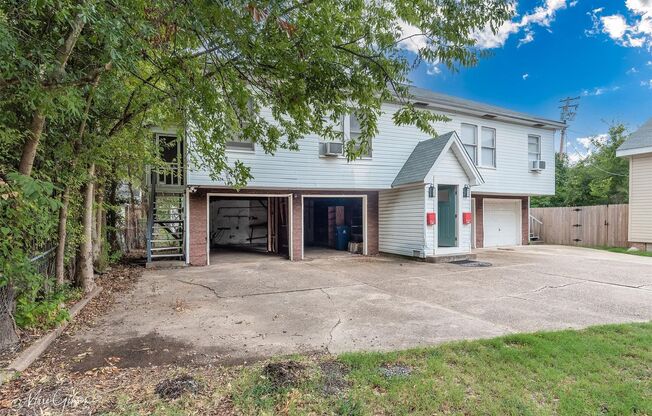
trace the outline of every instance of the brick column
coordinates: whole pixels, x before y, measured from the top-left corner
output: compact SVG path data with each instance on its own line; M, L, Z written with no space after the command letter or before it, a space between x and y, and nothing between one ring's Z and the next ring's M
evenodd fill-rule
M379 254L379 231L378 224L379 206L378 208L379 201L378 192L369 192L367 195L367 211L366 215L367 221L367 245L368 255L375 255Z
M301 256L302 252L302 239L303 227L302 204L302 200L301 193L297 192L293 192L292 201L292 230L291 235L292 241L293 261L298 261L302 260Z
M194 266L206 266L208 261L207 256L207 197L205 193L201 191L189 194L189 224L187 224L189 232L189 254L190 264Z

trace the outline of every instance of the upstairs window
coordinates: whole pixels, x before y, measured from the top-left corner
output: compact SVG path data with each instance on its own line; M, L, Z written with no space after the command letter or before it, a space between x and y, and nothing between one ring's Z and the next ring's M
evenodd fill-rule
M360 123L358 119L355 114L351 114L348 118L349 122L349 137L356 143L355 147L357 151L360 147L359 141L362 133ZM361 158L369 158L372 156L371 141L370 139L365 152L360 155Z
M226 144L226 149L228 150L249 151L251 152L255 150L253 141L249 140L243 140L235 140L227 141Z
M496 167L496 130L492 128L482 127L481 132L481 155L480 162L483 167Z
M467 152L471 158L474 164L478 165L477 144L478 143L477 136L477 126L469 124L462 124L461 129L461 140Z
M528 135L528 158L529 162L541 160L541 137L534 135Z
M247 140L241 137L237 134L233 134L232 140L225 142L226 150L234 151L242 151L253 152L255 149L254 142L251 140ZM253 113L253 101L248 101L246 110L250 112L250 114ZM238 114L240 112L237 107L235 109ZM240 122L241 126L239 127L244 128L242 124L244 122Z

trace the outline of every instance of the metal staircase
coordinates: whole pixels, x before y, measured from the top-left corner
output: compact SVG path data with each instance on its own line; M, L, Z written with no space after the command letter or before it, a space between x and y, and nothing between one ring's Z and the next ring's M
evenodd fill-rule
M164 157L164 166L151 169L149 176L149 204L147 238L147 263L151 265L153 261L162 260L183 261L185 257L185 229L186 225L184 173L180 147L174 150L171 157ZM176 137L164 137L174 148ZM163 137L157 137L161 141ZM176 146L180 146L177 142Z
M529 243L534 245L535 244L543 244L544 242L542 238L541 231L542 233L543 222L537 218L532 215L529 215L529 227L530 231L529 236Z

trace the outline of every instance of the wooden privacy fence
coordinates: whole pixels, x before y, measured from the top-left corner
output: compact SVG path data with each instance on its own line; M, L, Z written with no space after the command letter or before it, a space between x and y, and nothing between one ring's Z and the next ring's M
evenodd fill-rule
M628 247L628 204L618 204L614 205L607 205L572 207L530 208L531 222L531 233L537 233L540 239L547 244L594 246Z

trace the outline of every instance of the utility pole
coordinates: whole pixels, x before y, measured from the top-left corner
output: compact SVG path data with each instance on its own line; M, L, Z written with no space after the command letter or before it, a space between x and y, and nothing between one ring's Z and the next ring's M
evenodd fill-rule
M561 110L560 120L565 123L567 123L574 120L579 106L579 102L580 96L576 97L567 97L560 100L561 106L559 107ZM566 131L569 125L567 125L561 129L561 135L559 152L560 158L564 153L564 148L566 140Z

